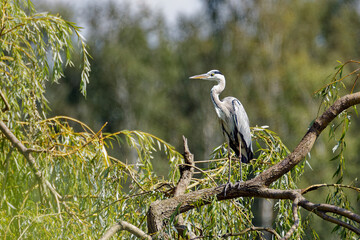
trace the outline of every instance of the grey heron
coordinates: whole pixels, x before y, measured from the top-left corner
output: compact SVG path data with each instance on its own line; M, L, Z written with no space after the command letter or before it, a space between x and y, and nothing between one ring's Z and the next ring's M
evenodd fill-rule
M228 143L229 174L229 178L228 183L230 183L231 169L231 159L229 146L241 160L240 163L240 181L242 181L242 171L241 162L248 163L253 157L253 152L249 121L247 114L243 106L239 100L233 97L225 97L224 99L220 100L219 96L224 89L226 84L224 75L219 70L212 70L204 74L192 76L190 79L197 79L208 80L217 82L217 85L213 86L210 93L212 101L215 107L216 113L220 120L222 131Z

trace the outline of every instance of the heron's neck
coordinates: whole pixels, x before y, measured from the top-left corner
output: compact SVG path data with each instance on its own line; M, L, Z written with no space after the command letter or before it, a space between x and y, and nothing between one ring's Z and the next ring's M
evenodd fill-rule
M220 93L225 89L225 81L221 81L211 89L211 98L216 108L217 106L219 109L222 103L220 99L219 98Z

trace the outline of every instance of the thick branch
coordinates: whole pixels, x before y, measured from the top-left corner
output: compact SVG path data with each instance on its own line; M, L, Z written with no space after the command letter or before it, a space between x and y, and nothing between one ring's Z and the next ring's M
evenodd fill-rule
M235 198L242 197L254 197L278 199L289 199L293 200L300 195L300 190L281 190L269 189L265 187L257 185L256 182L250 180L246 182L242 182L238 185L234 185L229 187L227 191L227 195L225 197L223 193L224 186L220 186L212 188L203 189L160 201L156 201L151 204L149 212L157 214L153 217L156 222L161 222L165 219L169 218L173 215L175 210L179 213L182 213L203 205L210 204L215 196L218 201Z
M141 239L146 239L150 240L152 238L140 229L133 225L125 221L120 220L118 223L110 227L105 233L99 240L108 240L118 232L124 230L129 232Z
M280 236L274 229L265 227L250 227L238 233L229 233L218 236L217 237L223 239L227 239L228 237L237 236L241 236L245 234L250 231L265 231L274 235L276 239L280 239L281 238ZM201 236L190 239L190 240L203 239L210 239L215 237L216 236Z

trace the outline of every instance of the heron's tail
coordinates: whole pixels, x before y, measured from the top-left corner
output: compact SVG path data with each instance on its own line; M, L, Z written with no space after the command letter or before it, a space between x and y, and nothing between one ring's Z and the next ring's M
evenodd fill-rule
M242 154L241 158L241 162L244 163L249 163L249 161L247 157L246 157Z
M252 149L249 149L247 153L248 157L248 161L252 160L254 157L254 155Z
M244 156L243 153L241 157L241 162L245 163L249 163L251 159L252 160L254 157L254 155L251 149L247 149L247 153L246 155L248 156Z

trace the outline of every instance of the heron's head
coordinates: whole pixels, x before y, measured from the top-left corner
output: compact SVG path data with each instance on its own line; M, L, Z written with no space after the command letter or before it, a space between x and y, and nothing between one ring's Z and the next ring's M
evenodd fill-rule
M220 82L221 80L225 80L224 75L218 70L210 70L210 71L204 74L196 75L189 78L191 79L195 79L210 80Z

